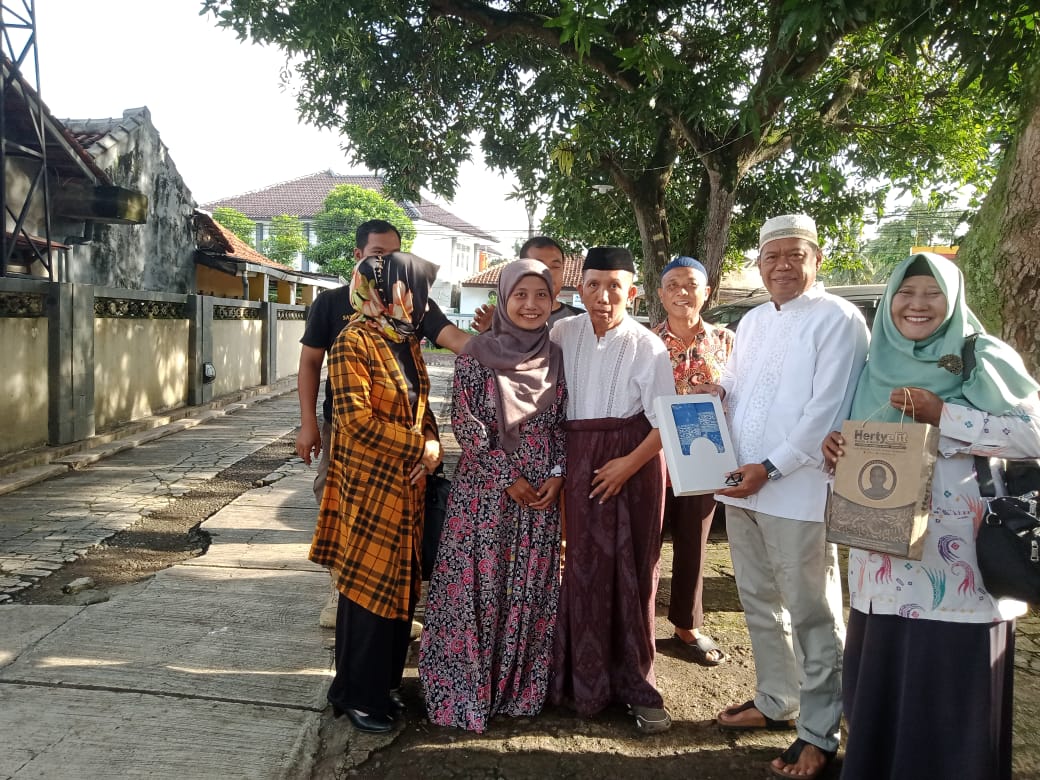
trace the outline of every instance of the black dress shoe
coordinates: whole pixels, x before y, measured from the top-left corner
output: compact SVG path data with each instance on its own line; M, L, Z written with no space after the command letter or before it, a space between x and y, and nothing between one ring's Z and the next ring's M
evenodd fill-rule
M390 690L389 696L390 702L391 716L396 715L404 712L407 708L405 703L398 690Z
M343 712L357 730L368 733L385 733L394 730L394 722L390 717L386 716L366 714L360 711L350 708L346 708Z

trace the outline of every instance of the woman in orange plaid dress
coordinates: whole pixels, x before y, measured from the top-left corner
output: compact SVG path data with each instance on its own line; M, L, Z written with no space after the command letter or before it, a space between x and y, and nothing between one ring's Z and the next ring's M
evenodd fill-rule
M389 732L403 706L398 692L410 638L411 620L421 585L420 557L426 477L442 460L435 420L428 407L429 381L416 336L437 269L431 263L404 252L366 258L354 269L350 298L356 312L329 351L328 369L333 395L333 429L329 470L309 559L330 569L340 594L336 624L336 673L327 695L336 716L346 714L355 727L366 732Z

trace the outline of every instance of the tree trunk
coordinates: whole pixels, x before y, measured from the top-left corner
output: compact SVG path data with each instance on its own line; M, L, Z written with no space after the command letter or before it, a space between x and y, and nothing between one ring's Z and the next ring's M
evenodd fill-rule
M704 264L708 274L708 283L714 293L718 288L721 276L721 269L728 241L734 206L736 201L736 183L727 186L728 177L724 177L717 171L707 168L707 174L709 189L703 227L701 231L702 244L699 248L699 259Z
M633 211L641 239L643 261L641 265L642 274L639 283L643 286L646 311L651 324L657 324L666 317L656 292L661 271L670 258L670 237L665 199L665 192L671 169L645 172L636 180L625 177L622 171L615 166L610 169L615 183L622 189Z
M996 179L961 246L958 259L965 273L969 303L990 330L997 333L1019 352L1032 376L1040 376L1040 265L1037 261L1036 247L1040 241L1040 67L1034 65L1029 72L1030 81L1020 109L1019 133L1007 150Z
M632 206L640 234L643 252L642 277L640 281L643 287L646 312L652 325L656 325L665 319L665 313L657 294L658 283L661 271L670 259L670 245L667 229L667 219L662 197L661 203L650 203L643 199L632 200Z
M630 201L640 234L643 252L642 281L647 311L651 324L658 324L667 317L656 293L661 271L671 258L672 252L664 193L666 182L665 176L652 180L645 176L642 181L623 183L623 188ZM695 253L708 270L709 284L713 290L717 288L728 239L733 210L736 199L736 186L726 186L730 178L715 170L706 167L707 193L703 224L697 234L703 238Z

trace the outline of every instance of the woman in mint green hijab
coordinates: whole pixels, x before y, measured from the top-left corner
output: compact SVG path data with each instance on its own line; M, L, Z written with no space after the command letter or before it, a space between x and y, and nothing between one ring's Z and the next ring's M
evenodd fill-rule
M843 668L843 702L849 733L842 775L843 779L946 777L1010 779L1013 680L1014 618L1024 613L1025 604L991 597L978 572L974 538L984 511L973 469L973 454L1021 459L1040 457L1040 404L1037 384L1029 375L1011 347L988 335L965 303L963 276L953 263L938 255L922 253L906 259L893 271L873 328L867 363L858 381L850 418L863 420L922 422L939 427L938 454L932 480L930 515L922 559L915 562L876 552L852 549L849 556L850 611ZM966 381L962 376L962 353L967 337L980 332L974 344L975 367ZM824 458L831 467L843 453L840 433L833 432L823 444Z
M859 381L849 419L899 421L906 399L900 388L910 386L928 391L944 401L969 406L996 414L1006 414L1024 398L1037 393L1038 386L1027 373L1018 354L1007 344L986 334L983 326L965 302L962 273L952 262L936 254L922 253L906 258L892 273L874 324L867 364ZM906 314L898 323L893 316L893 306L898 308L909 293L903 289L912 278L930 278L945 300L945 317L923 338L915 340L902 333L900 327L906 324ZM966 337L979 333L974 346L976 367L966 382L961 375L961 356ZM897 392L899 405L889 403L893 392Z

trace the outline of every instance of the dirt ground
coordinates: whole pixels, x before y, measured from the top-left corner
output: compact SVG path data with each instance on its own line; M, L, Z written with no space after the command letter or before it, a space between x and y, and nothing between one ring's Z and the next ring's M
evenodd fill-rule
M795 738L792 732L756 732L741 734L720 731L714 723L715 713L728 703L745 701L753 694L755 679L753 657L734 582L723 528L713 531L705 573L705 628L730 655L719 667L705 668L682 659L669 639L672 629L666 618L670 583L671 545L666 542L662 554L661 580L657 602L657 658L655 664L659 686L673 719L673 729L661 735L638 736L631 719L620 707L586 721L565 710L549 707L537 718L497 718L483 736L431 725L425 717L420 687L415 675L415 644L402 691L408 705L407 724L390 738L359 735L345 723L328 719L324 726L325 759L316 766L312 778L328 777L529 780L540 778L660 778L693 777L708 779L753 780L770 777L766 765ZM1040 706L1040 656L1036 652L1040 621L1035 609L1020 623L1016 681L1015 777L1028 780L1040 779L1040 751L1033 726ZM837 778L840 773L840 755L826 777ZM952 778L920 778L924 780L956 780Z
M426 718L415 668L415 643L402 692L408 706L404 727L389 735L361 735L326 711L321 726L322 748L308 774L313 778L341 777L518 780L549 778L663 778L686 777L737 780L769 777L766 765L794 738L790 732L754 732L745 736L720 732L713 722L714 714L727 703L745 701L755 690L753 657L733 578L724 529L714 529L705 570L705 628L730 655L726 663L709 669L683 660L674 648L666 616L670 583L671 545L666 542L663 550L657 614L657 680L675 724L667 734L639 736L621 707L585 721L561 709L549 708L537 718L497 718L487 733L478 735L431 725ZM267 447L219 474L208 485L179 499L48 578L41 585L20 594L18 602L33 604L88 603L189 557L204 554L210 540L199 523L293 457L291 435ZM1019 623L1016 668L1015 778L1040 780L1040 747L1033 727L1040 715L1040 616L1035 609ZM83 575L94 578L97 588L70 596L62 593L61 586ZM828 776L838 777L841 755Z

